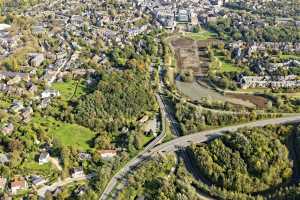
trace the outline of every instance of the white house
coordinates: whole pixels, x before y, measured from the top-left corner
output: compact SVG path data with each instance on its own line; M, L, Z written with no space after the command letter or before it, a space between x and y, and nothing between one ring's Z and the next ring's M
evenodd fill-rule
M72 178L76 178L84 176L84 172L82 167L76 167L78 168L74 168L72 171L72 175L71 173Z
M49 162L49 157L50 157L48 152L42 152L39 157L39 165L41 165Z

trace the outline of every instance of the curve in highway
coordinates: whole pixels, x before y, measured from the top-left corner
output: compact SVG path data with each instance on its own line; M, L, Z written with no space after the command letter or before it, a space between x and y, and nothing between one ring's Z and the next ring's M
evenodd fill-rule
M221 136L224 132L229 131L235 131L240 128L247 127L262 127L268 125L282 124L291 123L295 123L300 122L300 113L299 115L272 119L268 119L251 122L217 129L204 131L180 137L154 147L153 149L143 151L141 154L131 161L115 175L107 186L105 192L101 196L100 200L105 200L118 182L118 180L122 179L126 174L130 172L132 168L138 165L145 160L150 157L159 154L167 152L172 152L183 147L186 147L194 143L200 143L208 141L216 138Z

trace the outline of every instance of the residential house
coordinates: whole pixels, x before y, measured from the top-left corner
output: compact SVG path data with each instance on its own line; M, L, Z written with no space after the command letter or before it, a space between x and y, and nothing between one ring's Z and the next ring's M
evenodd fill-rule
M103 150L99 151L100 154L103 159L111 158L117 155L117 151L115 150Z
M10 110L12 113L16 113L20 111L24 108L23 103L23 102L16 100L14 100L13 103L12 108L11 106Z
M49 158L50 156L48 152L44 151L40 154L39 159L39 165L41 165L49 162Z
M82 26L84 21L82 16L78 15L73 15L70 20L71 24L77 26Z
M0 191L1 191L5 190L6 182L7 184L7 179L3 177L0 177Z
M26 107L25 110L24 108L21 114L23 122L27 123L31 120L31 116L33 113L33 109L29 106L30 107Z
M263 88L291 88L300 87L300 80L297 79L297 76L293 75L288 75L290 76L278 76L274 77L268 76L242 76L238 78L239 83L242 89L250 88L258 88L256 87Z
M147 120L148 122L149 116L146 115L142 117L139 121L139 123L145 123Z
M43 34L47 32L46 31L44 27L40 26L33 26L31 31L33 31L31 32L35 35Z
M91 160L92 158L91 154L82 152L81 151L78 155L79 160Z
M33 185L38 186L42 185L48 182L47 181L47 180L42 177L38 176L33 176L31 177L32 183Z
M72 175L71 173L72 178L84 177L83 176L85 175L82 167L76 167L78 168L74 168L72 171Z
M23 177L19 176L18 176L14 178L10 185L11 189L11 193L14 195L17 194L18 191L22 190L26 190L28 187L28 185L26 181Z
M43 54L39 53L34 53L36 54L31 54L30 57L31 57L30 61L30 65L33 67L38 67L43 63L45 59Z
M10 161L9 156L8 154L1 153L0 156L0 164L6 164Z
M5 125L1 130L1 132L5 135L10 135L14 130L14 125L11 123L9 123Z
M7 82L7 85L14 85L19 83L19 81L20 83L22 79L20 78L22 77L17 76L11 79Z
M56 97L60 95L60 93L58 91L50 89L48 89L44 90L41 94L41 98L43 99Z
M7 80L5 79L9 80L12 79L16 77L20 77L21 79L22 80L28 82L30 79L30 77L28 73L15 72L7 71L0 71L0 80Z
M11 25L7 24L0 24L0 32L5 31L11 28Z

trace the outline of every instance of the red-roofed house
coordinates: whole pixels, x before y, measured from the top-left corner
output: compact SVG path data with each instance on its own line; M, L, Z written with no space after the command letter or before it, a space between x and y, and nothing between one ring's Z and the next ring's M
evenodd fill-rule
M99 151L99 152L102 158L111 158L117 155L117 151L115 150L103 150Z
M26 180L22 177L15 177L13 181L11 183L11 190L12 194L18 194L16 193L20 190L23 190L27 189L28 186Z

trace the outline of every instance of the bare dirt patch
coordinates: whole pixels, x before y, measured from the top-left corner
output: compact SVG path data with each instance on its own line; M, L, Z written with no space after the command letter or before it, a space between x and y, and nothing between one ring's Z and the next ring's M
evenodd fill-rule
M175 39L171 40L171 44L173 47L174 48L190 48L194 43L194 41L192 39L180 37L181 38L173 38Z
M200 84L198 80L198 82L186 82L176 81L176 86L183 95L189 98L193 101L197 100L200 101L204 99L210 99L214 101L229 102L236 105L239 105L250 108L254 108L256 105L249 101L238 98L230 97L226 95L223 95L217 92L204 83L200 82L204 84Z
M198 42L193 40L189 38L181 37L177 37L171 40L171 44L175 53L178 68L181 72L185 72L191 70L193 71L194 76L206 76L208 71L209 61L208 57L207 48L208 45L205 46L203 43L201 47L199 47Z
M267 108L268 99L265 98L260 96L248 94L239 94L229 93L231 94L226 94L226 96L234 98L241 99L245 101L248 101L252 103L257 106L257 108L263 109Z

